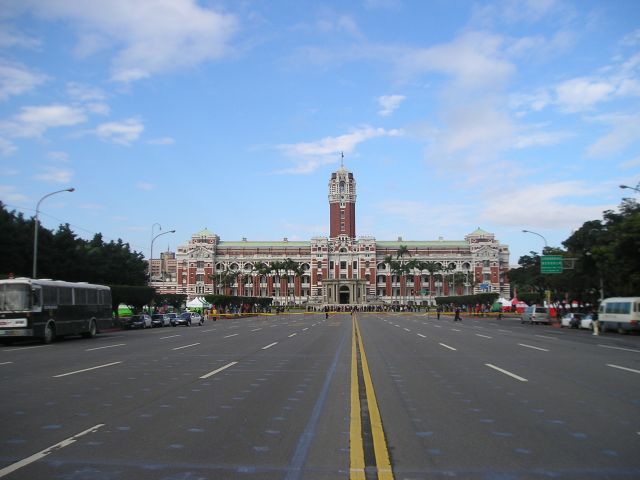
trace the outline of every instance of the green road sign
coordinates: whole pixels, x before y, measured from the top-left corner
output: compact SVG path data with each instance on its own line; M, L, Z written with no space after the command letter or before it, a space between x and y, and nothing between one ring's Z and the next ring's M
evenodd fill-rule
M563 269L563 257L560 255L543 255L541 258L541 274L557 274L562 273Z

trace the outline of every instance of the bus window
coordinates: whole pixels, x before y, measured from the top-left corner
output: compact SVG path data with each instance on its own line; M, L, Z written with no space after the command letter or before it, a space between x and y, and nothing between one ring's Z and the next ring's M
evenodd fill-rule
M38 287L37 287L32 289L32 309L35 311L40 311L42 306L41 299L42 301L42 293L40 288Z
M0 291L0 311L24 311L29 310L30 294L30 289L28 284L9 284L1 286Z

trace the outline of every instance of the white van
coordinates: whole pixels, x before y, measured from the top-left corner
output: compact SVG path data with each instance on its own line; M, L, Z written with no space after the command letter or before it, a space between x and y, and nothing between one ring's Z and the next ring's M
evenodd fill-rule
M551 314L550 309L546 307L533 305L533 306L526 307L521 315L521 323L528 323L533 324L544 323L548 324L552 322L552 318Z
M640 331L640 297L613 297L605 299L601 302L598 313L598 317L600 328L603 332L610 330L615 330L619 333L625 333L629 331Z

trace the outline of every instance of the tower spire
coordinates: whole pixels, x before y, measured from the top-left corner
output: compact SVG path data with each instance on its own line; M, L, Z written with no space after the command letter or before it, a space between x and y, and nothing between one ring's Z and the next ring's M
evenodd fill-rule
M344 163L343 165L344 158L344 154L342 150L341 152L341 168L344 168Z

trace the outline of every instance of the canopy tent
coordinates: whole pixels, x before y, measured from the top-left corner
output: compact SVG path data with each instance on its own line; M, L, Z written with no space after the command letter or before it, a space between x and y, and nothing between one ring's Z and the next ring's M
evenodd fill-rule
M186 307L189 308L198 308L200 309L205 308L209 308L210 304L202 297L197 297L186 303Z
M498 298L493 304L491 310L491 311L498 312L505 311L509 311L511 307L511 302L508 300L504 298Z

